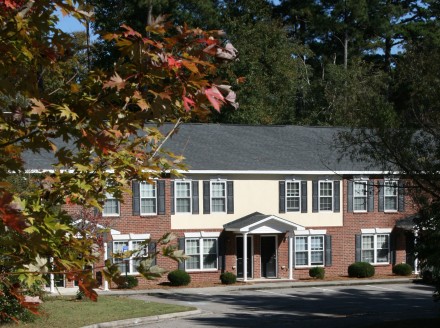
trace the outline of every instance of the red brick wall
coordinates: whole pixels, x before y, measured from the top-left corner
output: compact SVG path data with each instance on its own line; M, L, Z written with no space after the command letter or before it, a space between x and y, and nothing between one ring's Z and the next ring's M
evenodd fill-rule
M325 229L332 237L332 266L326 268L326 276L346 276L348 266L355 261L355 235L361 233L361 229L376 228L394 228L396 221L417 211L407 196L405 213L390 213L378 212L378 191L376 187L374 198L374 212L368 213L347 213L347 180L344 180L342 193L343 201L343 227L313 227L313 229ZM133 233L141 234L146 233L150 234L153 241L159 239L163 234L171 231L170 186L171 180L166 180L166 215L134 216L132 212L132 196L127 194L121 203L120 216L116 218L101 218L106 227L110 222L110 228L120 231L122 234ZM222 239L225 243L225 250L226 254L224 270L237 274L236 261L236 235L228 232L222 232ZM283 234L279 234L277 255L278 261L278 278L288 278L289 274L288 265L288 238ZM261 265L260 236L253 235L253 278L261 278ZM396 251L396 263L405 262L405 235L403 231L395 231L397 236ZM193 281L219 281L220 270L190 273ZM168 270L178 269L178 264L170 259L159 256L156 262L159 266ZM167 281L166 275L162 278L154 281L148 281L142 278L139 279L140 287ZM376 274L391 274L391 265L376 266ZM294 269L294 279L308 277L308 269ZM184 232L199 232L192 230L173 230L178 237L184 237ZM68 212L73 213L79 209L71 206L67 208Z

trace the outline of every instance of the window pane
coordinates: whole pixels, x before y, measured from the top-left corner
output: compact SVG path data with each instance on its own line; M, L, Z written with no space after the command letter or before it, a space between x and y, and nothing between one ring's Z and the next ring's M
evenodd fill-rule
M122 259L113 259L114 263L116 263L120 272L124 274L127 272L126 267L127 267L127 263Z
M156 197L156 191L155 184L151 184L143 182L141 183L140 184L140 192L141 198L147 198Z
M298 251L304 251L308 249L307 241L308 237L296 237L295 240L295 250Z
M156 213L156 200L155 198L151 199L149 198L145 198L147 199L141 199L141 213L145 214L146 213Z
M191 196L190 187L190 183L188 182L176 182L176 197L180 198L185 197L189 197Z
M385 197L385 210L397 210L397 197Z
M112 215L119 214L119 201L116 199L106 199L103 208L103 215Z
M215 254L210 254L208 255L203 255L203 269L213 269L217 268L217 255Z
M320 182L320 196L332 196L332 182Z
M191 255L200 254L199 249L199 240L195 239L188 239L190 240L186 240L186 248L185 252L187 255Z
M311 250L323 250L323 237L321 236L312 236L311 239Z
M226 210L225 203L225 199L223 198L213 198L212 201L212 212L225 212Z
M203 254L215 254L217 253L216 246L216 239L204 239L203 242Z
M325 197L321 197L320 200L320 210L325 211L331 211L332 209L332 198Z
M311 264L309 265L322 265L324 264L323 259L323 251L312 251L311 254Z
M374 249L374 236L362 236L362 249Z
M184 199L176 199L176 212L183 213L189 213L190 211L190 206L191 202L190 199L186 198L182 198Z
M117 241L113 242L113 253L121 253L128 250L128 241Z
M374 250L362 250L362 261L364 262L373 263L374 261Z
M306 252L296 252L295 255L295 265L301 266L302 265L308 265L307 259L308 255L308 253Z
M189 255L189 257L190 258L186 259L186 269L192 270L190 269L200 269L200 256L198 255Z
M300 196L300 193L299 182L287 182L286 185L287 185L286 192L287 197L295 197Z
M300 200L299 198L288 198L287 201L287 210L293 211L296 210L298 211L299 210Z
M225 197L225 183L221 182L212 182L211 186L212 188L212 197Z

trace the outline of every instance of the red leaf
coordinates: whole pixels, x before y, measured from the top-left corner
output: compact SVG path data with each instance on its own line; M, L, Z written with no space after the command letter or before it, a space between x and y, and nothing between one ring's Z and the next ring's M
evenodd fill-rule
M20 233L26 228L26 223L24 218L18 210L11 208L12 195L8 193L4 193L0 199L0 215L3 222L6 226Z
M223 96L216 86L212 86L211 88L207 89L205 89L205 94L212 105L219 113L220 111L220 107L224 104L225 100Z
M191 109L191 107L194 107L195 103L193 100L185 96L183 96L184 107L187 112L189 112Z
M168 64L169 67L172 68L180 68L182 66L182 62L179 60L175 60L172 56L168 56L167 60Z

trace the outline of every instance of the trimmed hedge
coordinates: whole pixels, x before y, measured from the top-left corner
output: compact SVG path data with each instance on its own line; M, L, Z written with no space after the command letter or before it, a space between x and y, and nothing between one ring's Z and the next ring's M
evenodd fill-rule
M375 272L375 268L370 263L364 262L355 262L348 267L348 273L349 277L365 278L374 276Z
M167 277L169 281L172 286L184 286L188 285L191 281L191 279L190 275L186 272L182 270L176 270L169 272L169 273Z
M397 275L402 276L408 276L412 274L412 268L409 264L405 263L399 263L401 264L397 264L392 268L392 272Z
M235 284L237 279L235 274L231 272L225 272L220 275L220 279L222 284Z
M309 276L313 278L320 279L324 279L325 273L325 269L322 267L314 267L310 269L309 270Z
M138 286L138 279L134 276L129 275L125 276L124 275L120 276L117 282L119 290L120 289L130 289L134 288Z

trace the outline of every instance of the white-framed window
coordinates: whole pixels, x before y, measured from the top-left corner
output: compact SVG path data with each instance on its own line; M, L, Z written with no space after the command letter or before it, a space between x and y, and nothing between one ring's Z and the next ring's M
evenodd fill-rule
M319 181L319 210L322 211L332 211L333 209L333 181Z
M368 197L367 188L367 181L366 181L357 180L353 181L353 211L356 212L366 212L367 210L367 195Z
M122 274L136 274L140 262L145 259L148 255L148 247L144 244L145 240L118 240L113 242L113 253L122 253L128 251L134 251L131 257L126 259L116 258L113 259L114 263L117 263L119 269Z
M227 200L226 195L226 181L211 181L211 189L210 187L211 193L211 212L216 213L226 213Z
M217 260L218 256L218 238L185 238L185 255L189 257L185 260L185 269L188 271L217 270L218 266Z
M306 235L304 236L295 236L295 267L324 266L324 235Z
M302 209L300 207L301 201L301 183L298 181L286 181L286 211L289 212L298 212Z
M119 216L120 214L120 204L118 199L113 196L112 194L105 192L106 198L104 202L102 215L105 216Z
M398 209L398 181L396 180L385 180L384 183L384 211L397 211Z
M157 214L157 191L156 182L152 183L142 182L139 184L140 192L140 215L153 215Z
M386 264L390 261L389 257L390 245L390 234L363 234L361 237L361 262L367 262L373 264Z
M191 213L192 209L191 210L192 196L192 185L191 181L175 181L175 213Z

